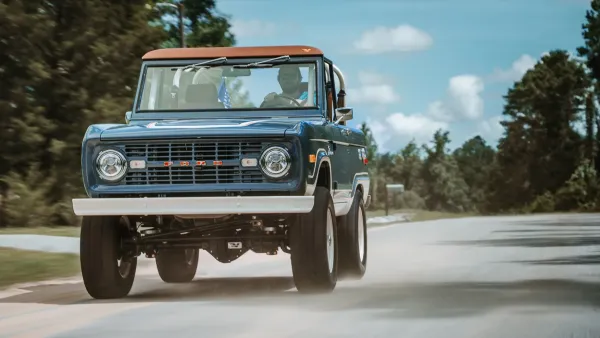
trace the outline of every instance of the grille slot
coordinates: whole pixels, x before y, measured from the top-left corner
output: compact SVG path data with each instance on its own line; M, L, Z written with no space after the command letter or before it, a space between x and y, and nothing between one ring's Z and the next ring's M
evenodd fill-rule
M146 161L146 169L134 169L130 168L124 181L124 185L188 184L216 184L239 183L261 183L265 181L263 174L258 167L252 168L245 168L240 166L240 159L244 157L259 158L264 143L257 141L195 141L193 142L159 142L151 144L139 143L125 145L123 149L129 160L141 159ZM215 164L214 161L220 161L220 165Z

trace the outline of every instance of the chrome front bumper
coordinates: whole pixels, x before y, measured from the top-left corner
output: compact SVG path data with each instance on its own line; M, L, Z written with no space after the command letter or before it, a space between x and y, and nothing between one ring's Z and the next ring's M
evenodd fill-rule
M119 216L128 215L201 215L224 214L266 214L289 213L307 213L312 210L314 203L314 196L261 196L257 197L247 196L238 196L234 197L171 197L149 198L85 198L72 200L74 213L79 216L102 216L115 215Z

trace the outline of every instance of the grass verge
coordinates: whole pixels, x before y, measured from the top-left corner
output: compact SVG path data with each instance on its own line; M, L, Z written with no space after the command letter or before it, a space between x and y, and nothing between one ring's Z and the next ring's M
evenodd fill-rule
M416 211L414 215L411 220L413 222L443 219L460 218L478 216L474 213L453 213L449 212L427 211Z
M4 228L0 228L0 235L15 234L30 234L41 235L58 236L75 237L79 237L80 233L80 227L72 226L64 226L60 227L26 227Z
M21 250L4 248L0 248L0 288L19 283L40 281L44 280L74 276L80 273L79 256L74 254L51 253Z

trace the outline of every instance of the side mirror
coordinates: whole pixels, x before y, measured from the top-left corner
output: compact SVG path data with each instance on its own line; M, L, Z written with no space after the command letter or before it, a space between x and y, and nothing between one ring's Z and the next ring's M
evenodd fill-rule
M132 111L127 111L125 115L125 120L127 124L130 122L132 115Z
M347 121L353 119L353 108L349 107L340 107L342 108L337 108L335 111L335 115L336 119L335 124L337 124L343 121Z

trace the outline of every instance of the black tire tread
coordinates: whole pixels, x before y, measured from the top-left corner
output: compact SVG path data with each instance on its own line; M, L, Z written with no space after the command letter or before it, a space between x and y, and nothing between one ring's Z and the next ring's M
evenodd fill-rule
M297 221L290 229L290 237L291 259L294 281L299 292L307 293L314 292L327 292L331 291L335 288L337 281L337 260L334 264L333 274L330 274L327 261L326 238L326 218L330 208L333 213L333 222L335 241L335 250L334 259L337 259L337 244L336 221L333 201L328 189L321 187L316 187L314 194L315 198L313 210L309 213L299 215Z
M133 258L130 272L128 276L124 278L119 274L117 260L119 256L120 234L119 216L84 216L82 222L80 240L80 263L84 285L87 291L93 298L100 299L109 299L125 297L131 290L135 276L137 265L137 257Z
M186 264L185 249L166 249L164 250L159 250L156 256L156 264L159 275L162 280L167 283L187 283L193 280L196 274L199 256L199 249L194 249L194 262L190 265Z
M366 271L368 253L367 236L365 215L360 213L360 209L364 210L364 205L363 194L361 190L357 190L353 199L352 205L347 215L339 217L338 229L339 235L339 272L340 278L349 279L361 279L364 275ZM365 253L364 262L361 261L358 245L358 217L363 217L363 224L365 227Z

